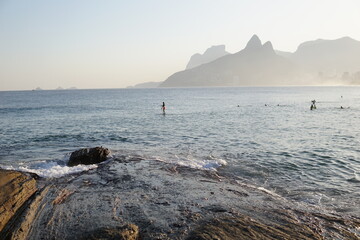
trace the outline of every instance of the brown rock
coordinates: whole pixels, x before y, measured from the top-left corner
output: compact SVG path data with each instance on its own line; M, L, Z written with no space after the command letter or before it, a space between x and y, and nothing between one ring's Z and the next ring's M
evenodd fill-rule
M75 166L81 164L88 165L92 164L96 164L104 161L107 160L108 155L111 153L109 149L101 147L96 147L94 148L86 148L75 151L71 154L68 164L68 166Z
M286 223L283 225L277 225L271 226L260 222L245 216L241 217L227 217L220 219L214 219L204 224L202 224L198 227L188 236L187 240L229 240L250 239L254 240L261 239L275 240L279 239L288 240L294 239L313 240L317 240L324 239L319 234L314 232L306 226L298 223Z
M28 235L32 227L34 219L36 218L38 211L43 200L48 192L50 188L50 186L48 186L40 190L36 193L34 197L29 205L26 205L26 208L23 213L17 218L16 223L13 228L9 230L6 234L7 236L4 238L10 240L15 240L28 239ZM2 236L0 236L1 240Z
M58 195L53 201L53 205L55 205L63 203L70 195L74 193L74 191L72 190L66 189L62 189Z
M123 226L114 228L110 228L106 227L98 229L94 231L87 236L82 239L93 240L135 240L139 239L139 231L138 226L137 226L133 224L128 224Z
M8 170L4 170L0 169L0 233L12 217L16 217L20 209L29 198L37 191L36 182L34 178L30 175L23 173L15 171Z

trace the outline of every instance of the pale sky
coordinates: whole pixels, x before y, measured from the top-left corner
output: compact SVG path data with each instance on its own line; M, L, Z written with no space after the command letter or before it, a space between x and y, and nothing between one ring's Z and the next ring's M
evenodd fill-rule
M122 88L139 83L153 81L162 81L172 74L184 69L190 57L195 53L203 53L209 46L224 44L228 52L234 53L242 50L253 34L257 34L263 42L270 40L275 49L294 52L299 44L305 41L319 39L337 39L346 35L360 41L360 0L354 0L180 0L135 0L129 1L113 0L64 0L60 1L42 0L0 0L0 90L29 90L39 87L43 89L54 89L60 86L64 88L74 87L81 88Z

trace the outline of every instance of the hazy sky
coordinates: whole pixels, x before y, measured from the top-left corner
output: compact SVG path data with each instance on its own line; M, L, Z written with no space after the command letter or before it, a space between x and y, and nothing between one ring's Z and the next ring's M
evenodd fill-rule
M39 87L46 89L77 87L78 88L121 88L143 82L164 80L173 73L184 69L191 55L198 52L203 53L208 47L225 43L227 51L233 53L241 50L254 33L264 42L270 39L275 49L294 52L298 45L305 41L319 38L332 39L349 36L360 41L360 0L354 0L180 0L135 0L129 1L113 0L64 0L60 1L42 0L0 0L0 90L24 90Z

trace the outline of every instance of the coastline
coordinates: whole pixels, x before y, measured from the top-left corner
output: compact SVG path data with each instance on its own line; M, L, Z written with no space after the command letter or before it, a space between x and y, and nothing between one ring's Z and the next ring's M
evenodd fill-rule
M248 239L359 239L360 219L354 216L334 214L309 205L305 208L298 203L285 199L262 189L243 184L235 179L219 175L214 171L198 170L162 162L134 157L119 157L98 165L96 169L52 179L36 178L36 192L23 202L21 208L14 210L15 214L0 234L1 239L97 239L97 235L109 240L115 231L127 231L121 239L215 239ZM34 175L25 174L31 181L35 181ZM1 196L5 190L1 185ZM0 170L2 174L8 170Z

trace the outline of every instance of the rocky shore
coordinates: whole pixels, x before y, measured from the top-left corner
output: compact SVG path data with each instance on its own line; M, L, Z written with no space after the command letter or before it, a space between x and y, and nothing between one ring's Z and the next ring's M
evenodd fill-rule
M38 190L36 185L36 181L32 175L26 174L14 171L8 171L0 169L0 190L1 188L0 197L0 232L4 230L5 231L15 224L14 222L10 221L12 218L16 218L18 214L22 211L23 206L27 205L26 203L34 194Z
M223 239L227 240L238 239L360 239L360 219L353 216L342 216L313 207L301 205L256 187L243 184L239 181L212 171L203 171L136 157L121 156L99 164L97 168L82 173L65 176L61 178L47 179L38 178L34 175L0 169L0 239L150 239Z

